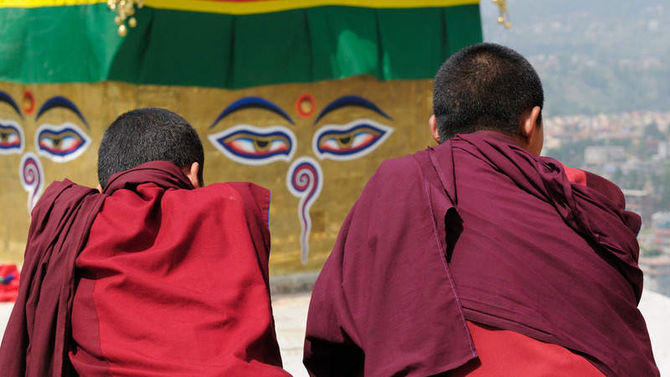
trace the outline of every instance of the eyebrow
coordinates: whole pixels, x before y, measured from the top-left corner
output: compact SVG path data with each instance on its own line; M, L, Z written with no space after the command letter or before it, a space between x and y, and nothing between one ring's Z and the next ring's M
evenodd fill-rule
M23 118L23 115L20 110L17 104L9 94L3 91L0 91L0 103L5 103L12 107L21 118Z
M46 101L41 107L38 112L36 116L36 121L47 111L54 108L64 108L69 110L76 114L79 118L86 126L88 128L90 128L88 123L82 114L74 103L68 99L62 96L54 96Z
M294 122L289 115L278 106L271 102L263 98L250 96L251 97L244 97L235 101L228 106L219 114L215 120L209 127L209 129L213 128L217 124L225 117L237 111L245 109L254 108L262 109L270 111L279 115L288 121L293 125Z
M323 117L329 113L341 108L349 106L362 107L371 110L388 119L393 120L392 118L371 101L359 96L351 95L346 95L348 96L343 96L333 101L326 106L319 114L314 121L314 125L320 121Z

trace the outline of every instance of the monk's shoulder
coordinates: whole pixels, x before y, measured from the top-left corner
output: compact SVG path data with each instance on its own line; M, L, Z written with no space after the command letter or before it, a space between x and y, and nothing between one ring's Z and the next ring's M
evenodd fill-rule
M95 189L77 184L65 178L64 180L52 182L44 191L33 209L33 213L32 217L34 218L42 212L46 212L56 204L66 207L76 204L83 196L98 192Z
M424 155L425 151L421 151L412 154L386 160L381 163L373 177L377 179L397 181L398 182L410 182L422 177L422 172L418 160Z
M183 189L169 190L167 195L176 196L183 200L193 200L209 202L210 201L216 202L217 201L238 201L242 199L242 195L233 187L227 183L214 183L206 186L193 189Z
M74 194L85 194L95 190L94 189L86 186L79 185L73 182L68 179L57 181L52 182L45 190L40 199L50 199L55 200L56 198L60 198L61 194L67 191Z
M607 197L611 200L620 208L625 208L625 197L623 193L619 187L614 183L607 179L597 174L593 173L589 171L583 170L585 174L585 182L588 187L592 188L601 193Z
M224 205L236 202L241 204L242 207L251 207L261 209L268 209L270 198L270 190L249 182L227 182L225 183L215 183L202 187L190 190L174 190L173 195L178 195L181 199L189 201L196 201L200 203L206 203L212 206Z

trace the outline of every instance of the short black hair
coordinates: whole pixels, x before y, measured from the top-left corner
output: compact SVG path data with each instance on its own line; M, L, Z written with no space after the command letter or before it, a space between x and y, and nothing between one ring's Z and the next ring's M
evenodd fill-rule
M528 61L516 51L500 45L489 43L482 43L463 48L445 61L435 76L434 85L433 108L441 141L448 139L459 133L469 133L485 129L494 130L510 135L516 135L518 131L518 122L522 114L536 106L543 107L544 96L541 82L536 72ZM539 116L538 123L542 122Z
M127 112L118 117L106 130L102 139L98 154L98 177L100 184L104 189L111 175L133 168L150 161L169 161L181 168L190 166L194 162L198 162L200 166L198 179L201 185L203 181L202 176L204 165L204 156L203 147L198 135L191 125L180 116L168 110L159 108L142 108Z

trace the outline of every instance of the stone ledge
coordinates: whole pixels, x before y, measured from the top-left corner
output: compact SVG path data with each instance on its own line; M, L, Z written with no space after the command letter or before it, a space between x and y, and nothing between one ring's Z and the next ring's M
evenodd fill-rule
M280 276L270 276L270 283L271 293L273 296L277 295L281 295L303 293L307 293L311 292L319 272L311 272L309 273L302 273Z

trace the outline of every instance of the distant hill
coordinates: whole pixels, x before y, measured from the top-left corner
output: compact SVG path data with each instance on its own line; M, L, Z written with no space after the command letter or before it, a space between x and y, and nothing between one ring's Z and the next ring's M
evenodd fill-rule
M482 20L485 40L510 46L529 58L538 71L545 87L545 116L581 114L612 113L640 110L670 110L670 2L666 0L563 0L559 1L509 0L508 7L511 17L512 29L507 30L496 22L498 8L489 0L481 0Z

